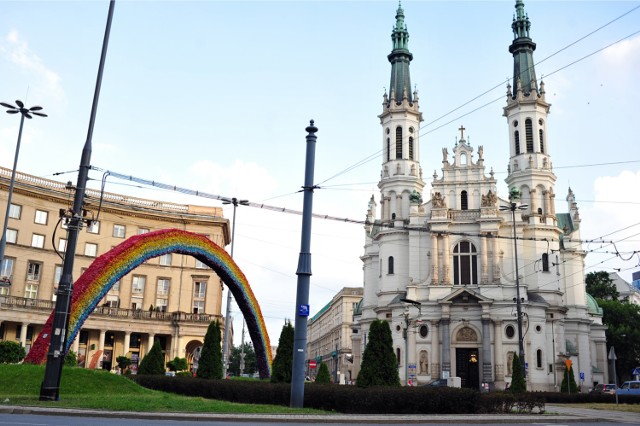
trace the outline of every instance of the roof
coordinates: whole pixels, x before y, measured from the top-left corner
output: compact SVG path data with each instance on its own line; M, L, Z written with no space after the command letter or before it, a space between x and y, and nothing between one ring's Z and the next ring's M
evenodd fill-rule
M603 314L603 310L597 303L595 299L590 294L586 293L587 299L587 306L589 314L593 315L602 316Z
M330 301L317 313L311 318L311 322L315 321L317 319L325 312L329 309L332 303L332 301Z
M563 230L565 234L570 234L577 229L574 224L569 213L558 213L556 215L557 219L558 227Z

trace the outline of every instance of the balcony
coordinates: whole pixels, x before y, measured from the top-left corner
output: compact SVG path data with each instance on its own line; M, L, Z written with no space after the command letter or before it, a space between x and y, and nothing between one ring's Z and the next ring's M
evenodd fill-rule
M148 321L200 323L208 323L217 318L221 320L221 316L217 315L197 313L151 311L126 309L107 306L97 306L90 316L103 317L107 317L117 319L130 319ZM4 312L10 309L15 309L33 311L39 311L45 313L50 313L55 308L55 302L48 300L34 299L12 296L0 296L0 306Z

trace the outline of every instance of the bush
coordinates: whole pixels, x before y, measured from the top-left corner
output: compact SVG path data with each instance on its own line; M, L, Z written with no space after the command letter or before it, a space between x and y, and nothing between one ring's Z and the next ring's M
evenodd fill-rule
M361 369L357 378L357 386L361 387L376 386L400 386L400 382L397 365L398 361L394 352L391 333L388 322L376 319L371 324L368 337L368 342L364 351Z
M510 386L509 391L513 393L517 393L526 392L526 385L524 373L524 369L520 359L518 355L514 354L512 365L512 381Z
M131 359L125 356L119 356L116 358L116 362L122 373L124 373L126 369L130 366L132 362Z
M294 329L290 322L286 322L282 329L275 358L273 361L272 366L271 383L290 383L292 378L293 358Z
M578 387L576 383L572 366L567 370L565 367L565 373L563 374L563 378L560 389L562 393L563 392L569 393L569 387L570 385L570 393L578 393ZM569 379L569 385L567 383L567 379Z
M164 375L165 372L164 359L160 345L158 341L156 341L153 346L151 350L142 360L138 368L138 374L145 375Z
M318 373L316 377L315 383L318 384L329 384L330 382L330 374L328 366L325 363L321 362L319 368Z
M65 356L64 362L64 366L67 367L77 367L77 355L74 351L70 350L69 351Z
M174 372L187 370L188 368L188 363L186 358L175 357L173 360L168 362L166 367L170 369L169 370Z
M13 341L0 341L0 363L17 363L24 359L26 355L25 349L18 343Z

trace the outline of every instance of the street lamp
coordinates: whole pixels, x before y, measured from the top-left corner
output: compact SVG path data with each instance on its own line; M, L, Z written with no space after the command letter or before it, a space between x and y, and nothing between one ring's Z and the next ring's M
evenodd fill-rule
M7 229L15 178L23 128L24 118L32 119L32 115L47 117L47 115L38 111L42 110L42 106L34 106L28 109L24 107L24 103L19 100L15 101L17 107L8 103L0 102L1 105L9 110L5 111L9 114L15 114L20 113L21 117L13 167L8 195L6 211L2 235L0 242L0 266L4 259L6 244L6 233Z
M223 341L223 355L224 359L223 368L223 376L226 377L229 365L229 327L231 310L232 296L230 289L228 289L224 336ZM239 200L235 197L231 198L221 197L221 199L225 205L232 204L233 206L232 230L230 255L233 259L235 232L235 227L236 209L238 205L243 205L245 206L249 204L249 200Z
M407 306L403 314L405 321L405 326L403 330L403 337L405 341L405 385L409 386L408 367L408 330L410 325L409 312L409 306ZM421 302L405 298L401 298L400 301L417 307L421 315Z
M514 248L515 270L516 292L516 300L517 322L518 332L519 356L521 364L521 369L525 369L523 336L522 327L522 312L519 282L518 264L516 227L515 212L517 210L526 210L529 206L526 204L522 204L518 206L515 201L515 197L510 197L510 204L507 206L500 206L498 210L505 211L511 211L512 215L512 219L514 236ZM525 377L526 371L523 371L523 377Z

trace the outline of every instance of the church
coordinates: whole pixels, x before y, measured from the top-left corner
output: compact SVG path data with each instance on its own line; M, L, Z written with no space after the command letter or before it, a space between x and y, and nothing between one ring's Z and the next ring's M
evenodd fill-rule
M586 254L581 245L579 211L571 189L566 196L566 213L556 212L555 176L551 159L554 137L546 132L551 105L545 97L545 83L536 78L533 54L536 48L530 34L531 24L522 0L517 0L512 24L513 40L508 49L513 57L513 78L506 91L504 152L510 156L494 160L509 162L506 180L510 194L498 194L493 169L486 171L483 146L473 146L466 139L463 125L454 147L442 147L442 169L432 175L429 189L420 162L420 127L423 120L417 91L411 91L409 36L401 4L397 9L392 39L390 87L383 97L383 109L380 115L382 155L378 197L372 196L368 204L363 262L365 294L355 310L352 343L355 366L361 362L370 324L377 318L389 321L401 382L408 385L423 384L435 379L458 378L462 387L481 389L504 389L512 381L514 354L523 357L528 391L559 391L567 361L571 361L575 379L584 392L596 383L608 383L606 342L601 310L584 287L584 259Z

